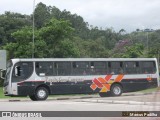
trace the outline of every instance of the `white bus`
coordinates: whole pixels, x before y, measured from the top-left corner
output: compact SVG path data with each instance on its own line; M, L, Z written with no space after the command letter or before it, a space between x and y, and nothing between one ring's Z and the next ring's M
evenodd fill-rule
M40 59L12 59L8 62L6 74L4 84L4 94L7 96L29 96L33 101L42 100L47 100L48 95L63 94L84 94L99 93L101 97L105 97L109 93L115 96L119 96L124 92L128 92L141 90L153 87L159 87L159 73L158 66L156 58L52 58L42 58Z

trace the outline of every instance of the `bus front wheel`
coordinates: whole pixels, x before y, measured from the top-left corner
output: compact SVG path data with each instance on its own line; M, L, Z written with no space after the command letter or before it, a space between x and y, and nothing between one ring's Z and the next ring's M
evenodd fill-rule
M44 87L38 87L35 93L35 96L36 100L41 100L39 101L43 100L46 100L48 98L48 94L49 94L47 89Z
M122 93L122 86L118 84L114 84L111 88L111 92L112 96L120 96Z

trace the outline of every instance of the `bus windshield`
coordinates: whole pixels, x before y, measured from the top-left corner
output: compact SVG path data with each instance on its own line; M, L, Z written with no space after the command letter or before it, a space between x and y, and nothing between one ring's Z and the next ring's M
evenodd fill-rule
M13 68L12 77L12 82L19 82L25 80L32 75L33 71L33 62L19 62L15 64Z
M11 73L12 63L10 60L7 64L7 67L6 74L4 82L4 86L7 86L8 85Z

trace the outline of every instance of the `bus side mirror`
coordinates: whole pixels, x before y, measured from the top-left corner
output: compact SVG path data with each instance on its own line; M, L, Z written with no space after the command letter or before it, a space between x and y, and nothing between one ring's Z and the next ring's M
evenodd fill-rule
M15 66L15 76L21 76L21 71L20 66Z
M1 69L0 74L1 79L5 79L6 71L7 70L2 70Z

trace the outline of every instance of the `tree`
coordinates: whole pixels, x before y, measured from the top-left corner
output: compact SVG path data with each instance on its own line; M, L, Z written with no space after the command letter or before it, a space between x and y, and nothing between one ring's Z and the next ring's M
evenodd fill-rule
M141 44L135 44L135 45L127 47L126 46L126 50L125 55L124 53L122 57L133 58L141 57L143 54L144 46Z
M8 43L4 46L2 47L8 51L8 57L9 59L14 58L31 58L32 56L33 49L32 44L33 46L32 39L32 28L30 27L26 27L22 28L23 29L17 31L17 32L12 33L12 36L15 40L15 42L12 42ZM46 50L46 45L45 41L44 41L38 37L38 31L35 31L35 57L45 57L46 53L44 53Z
M137 27L136 32L139 32L141 30L138 28Z
M122 30L119 30L119 34L124 34L126 31L124 29L120 29Z
M30 18L30 17L26 15L22 15L18 13L5 12L5 14L1 15L0 18L0 44L3 45L4 45L9 42L14 42L14 40L12 36L10 35L14 32L22 28L22 27L31 25Z
M78 48L75 46L74 45L69 39L64 39L66 40L60 41L60 42L56 48L54 52L54 56L59 58L74 57L80 57L80 54Z
M148 34L150 35L148 39L149 41L148 45L149 43L149 50L148 57L157 57L158 58L160 54L159 50L160 52L160 31L158 31Z
M40 32L40 36L46 43L48 48L47 49L48 51L47 56L50 57L63 57L63 55L60 55L56 52L60 52L61 47L66 45L66 43L69 44L69 42L64 43L66 42L64 41L68 38L69 39L71 39L72 33L74 29L71 26L69 21L59 20L53 18L53 19L50 20L50 22L48 22L45 26L41 28L39 34ZM72 44L71 46L73 47ZM66 54L65 55L66 57Z
M48 10L48 7L44 4L40 2L36 7L34 12L34 16L35 20L34 18L35 22L35 26L38 28L40 28L46 24L44 23L47 23L50 19L50 17L51 19L50 14Z
M159 53L160 39L160 30L151 31L147 33L138 29L132 33L124 34L125 30L121 28L119 32L115 32L113 28L107 28L103 30L102 28L95 27L91 25L84 21L83 17L76 14L71 14L71 12L66 10L61 11L54 6L47 6L43 3L39 3L36 7L34 12L35 18L35 57L143 57L157 57ZM9 54L8 58L19 57L32 57L33 45L32 40L32 19L33 15L23 15L19 13L5 12L5 14L0 15L0 49L7 49Z
M57 7L53 6L54 7L49 6L48 8L50 12L51 17L53 18L53 17L59 20L61 19L61 12Z

